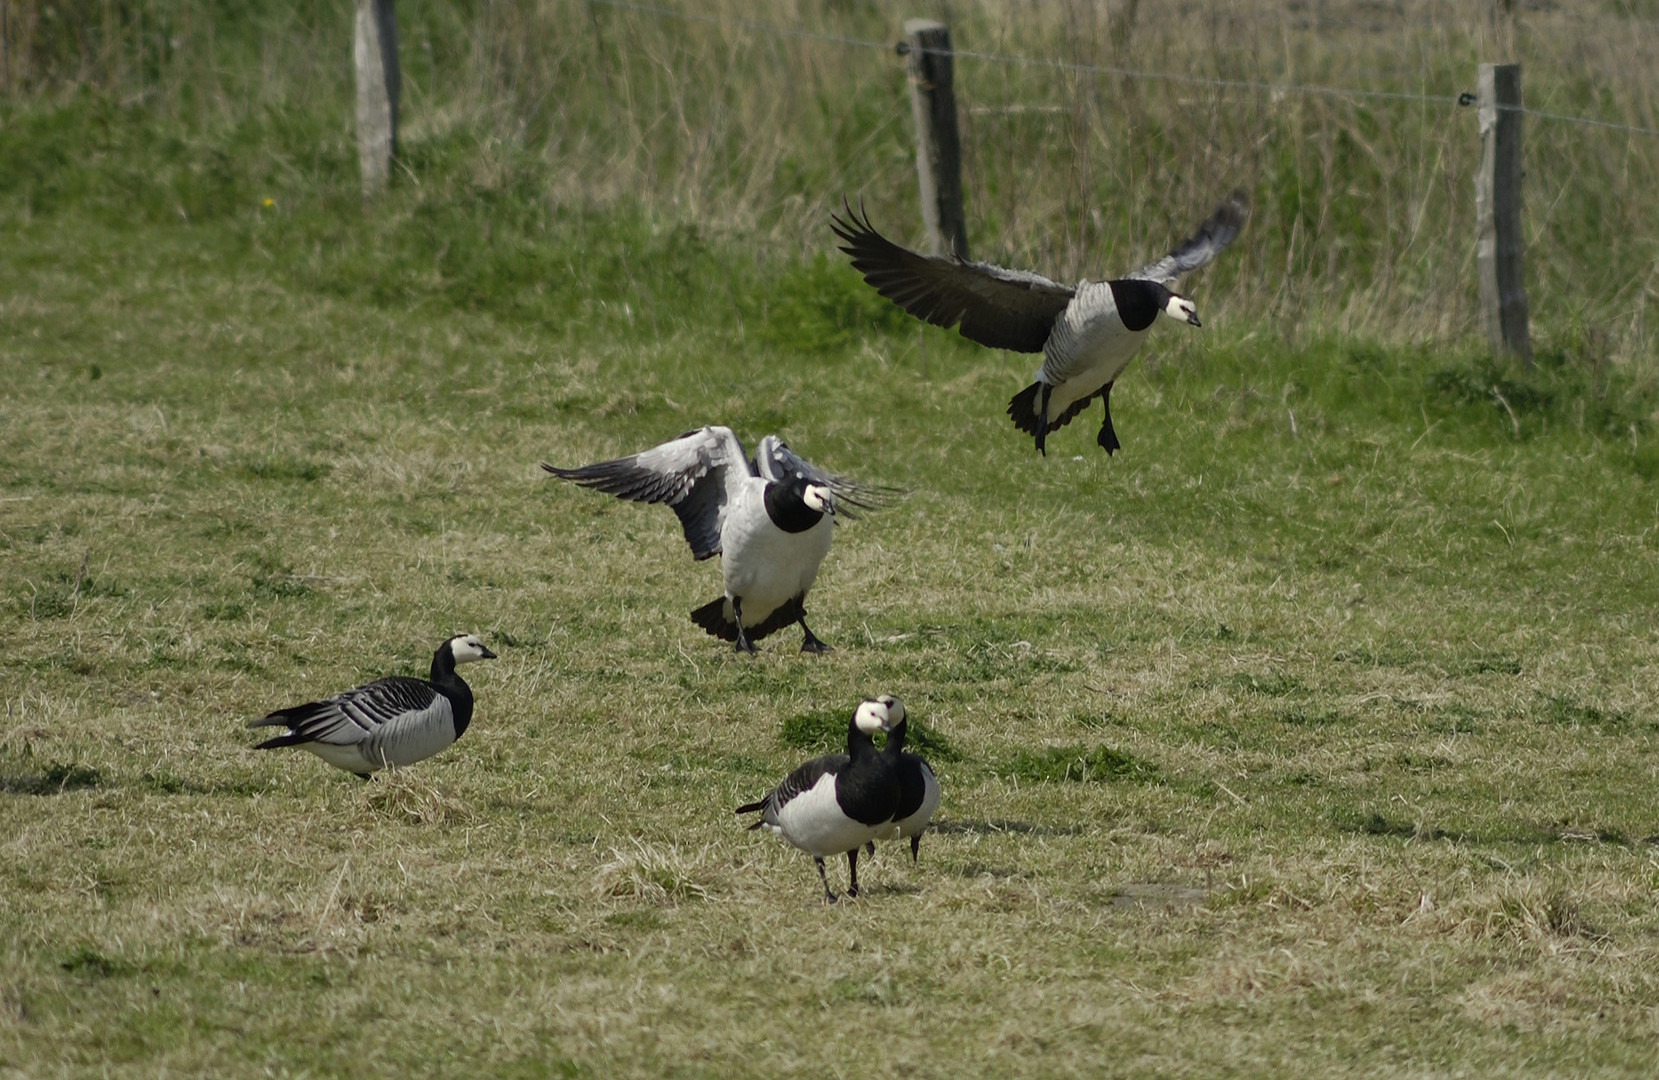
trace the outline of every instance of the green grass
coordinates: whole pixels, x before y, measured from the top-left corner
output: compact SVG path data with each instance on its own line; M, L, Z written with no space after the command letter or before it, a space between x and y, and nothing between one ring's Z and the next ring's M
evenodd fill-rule
M109 224L75 212L8 220L0 277L1 601L10 619L0 783L6 814L2 1063L26 1075L399 1071L519 1075L819 1075L836 1055L820 1032L850 1032L869 1075L1225 1074L1650 1072L1654 918L1655 552L1651 384L1562 350L1523 378L1455 348L1288 341L1250 324L1161 330L1115 399L1125 450L1109 461L1075 425L1039 459L1000 414L1030 361L968 348L950 335L845 318L834 341L772 321L764 338L710 298L758 286L753 258L717 242L660 246L623 276L587 278L589 297L482 306L442 290L400 302L298 273L284 243L252 247L256 206L217 225ZM811 605L833 655L805 659L787 633L738 658L682 617L719 588L713 568L690 561L671 515L546 482L536 465L622 453L706 421L731 421L747 439L776 428L814 460L912 495L841 530ZM730 814L831 738L858 697L900 694L940 770L945 801L917 868L890 847L866 870L867 898L825 910L808 860ZM503 657L472 669L479 720L458 748L420 767L364 786L306 756L252 754L247 718L390 671L418 672L441 637L476 628ZM651 238L648 218L550 218L542 258L603 258ZM851 272L804 263L798 302L862 303ZM373 281L409 272L402 252L374 259L372 218L336 222Z
M99 53L83 87L53 81L0 105L0 743L0 1072L27 1076L304 1075L821 1076L838 1068L874 1076L1652 1074L1654 1061L1659 641L1659 389L1641 321L1604 318L1645 286L1584 224L1617 202L1620 245L1642 244L1644 153L1539 158L1553 205L1568 167L1590 193L1549 220L1535 372L1496 367L1467 336L1467 297L1431 295L1451 271L1384 251L1407 231L1355 216L1373 179L1312 107L1264 126L1257 217L1235 252L1191 283L1206 329L1160 328L1113 398L1123 451L1106 459L1087 418L1055 435L1043 460L1001 412L1035 364L906 321L831 254L822 203L869 169L877 190L908 186L911 166L881 98L836 87L841 60L803 74L815 92L778 98L753 159L676 172L682 138L735 139L764 94L701 95L692 58L718 40L612 14L595 22L610 61L643 41L661 63L607 71L636 104L600 142L605 94L583 95L501 45L561 15L428 5L403 13L411 64L409 170L375 207L360 206L328 4L228 14L185 4L172 27L183 46ZM792 631L739 658L684 618L719 590L716 568L691 561L672 515L550 482L537 466L624 454L710 421L784 437L813 461L911 494L841 529L809 603L829 657L800 657ZM804 757L834 747L858 698L898 694L944 791L918 867L890 845L864 870L865 898L826 910L809 859L732 816ZM1044 144L1071 164L1019 186L990 159L1036 174L1025 113L984 118L978 213L1009 250L1051 268L1164 231L1161 216L1090 220L1080 207L1120 183L1199 206L1215 177L1180 166L1192 139L1226 142L1237 115L1182 129L1151 97L1124 114L1162 125L1146 157L1089 172L1103 82L1066 98L1085 137ZM362 784L303 754L254 754L247 719L387 673L422 673L439 639L475 629L502 657L469 669L480 711L460 745L422 766ZM1466 184L1410 163L1453 144L1404 140L1405 125L1370 145L1391 223L1418 197L1424 236L1458 217L1424 194ZM634 127L677 94L697 124ZM73 72L74 53L44 30L33 60ZM882 12L834 4L840 31L879 24ZM997 85L1015 103L1042 88L1012 72ZM548 56L593 55L593 39L565 36ZM186 63L211 38L223 62Z

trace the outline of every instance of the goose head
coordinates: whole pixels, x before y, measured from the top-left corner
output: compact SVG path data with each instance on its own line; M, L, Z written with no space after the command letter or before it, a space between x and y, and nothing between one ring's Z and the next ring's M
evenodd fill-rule
M890 732L893 723L889 707L880 700L865 700L858 706L854 719L854 723L858 730L869 737L879 732Z
M1202 325L1196 311L1196 307L1192 300L1185 296L1171 292L1163 306L1163 311L1170 317L1197 327Z
M892 695L882 695L874 700L887 709L889 725L890 729L906 719L906 711L901 701Z
M809 482L805 482L800 489L800 497L803 504L809 509L815 512L834 515L834 498L832 489L826 485Z
M483 644L477 636L472 634L461 634L453 637L446 643L455 663L460 664L479 660L497 658L496 654Z

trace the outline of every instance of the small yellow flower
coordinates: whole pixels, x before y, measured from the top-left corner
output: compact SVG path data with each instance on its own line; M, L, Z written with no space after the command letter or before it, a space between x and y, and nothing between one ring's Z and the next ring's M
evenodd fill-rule
M261 205L265 208L271 208L275 206L275 200L270 197L265 197L262 201Z

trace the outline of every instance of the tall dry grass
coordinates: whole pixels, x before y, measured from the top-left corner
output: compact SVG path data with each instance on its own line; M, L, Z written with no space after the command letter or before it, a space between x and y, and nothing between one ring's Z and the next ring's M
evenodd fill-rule
M1491 4L1442 0L1244 0L1175 4L979 1L898 6L853 0L762 4L733 0L644 4L558 0L515 4L434 0L400 6L410 172L430 184L440 161L463 177L465 191L499 189L584 207L627 205L793 250L827 250L826 217L844 194L864 197L877 223L903 235L917 232L910 121L902 59L891 49L906 15L940 15L952 25L958 58L957 75L971 241L977 256L1042 268L1062 278L1107 274L1160 251L1232 185L1248 185L1257 205L1247 244L1209 274L1207 308L1269 318L1289 334L1337 330L1394 339L1447 339L1475 331L1472 184L1479 150L1474 111L1444 101L1472 88L1481 60L1520 60L1529 108L1659 130L1659 6L1634 0L1516 8L1512 20L1494 21ZM9 0L10 94L44 98L84 85L206 125L273 110L328 113L341 143L349 142L349 3L236 4L181 0L51 3ZM1531 116L1526 125L1528 280L1537 331L1548 348L1625 360L1653 356L1652 302L1659 293L1659 135ZM421 153L461 144L464 154Z

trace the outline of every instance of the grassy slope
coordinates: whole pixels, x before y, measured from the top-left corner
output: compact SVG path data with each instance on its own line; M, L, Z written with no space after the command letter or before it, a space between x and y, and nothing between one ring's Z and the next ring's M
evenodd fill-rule
M1108 461L1078 425L1039 460L1000 415L1030 364L897 322L836 264L772 262L624 212L602 217L398 195L379 216L267 209L233 183L214 212L121 216L121 199L81 191L54 210L8 205L0 264L0 593L9 615L0 783L5 809L0 1064L23 1075L353 1072L364 1059L419 1075L821 1075L831 1062L872 1075L1323 1074L1652 1072L1655 932L1654 517L1649 388L1559 355L1534 380L1505 380L1455 351L1283 342L1268 325L1164 330L1116 397L1123 453ZM714 570L689 561L670 515L547 484L535 466L625 452L707 420L782 433L815 461L915 492L901 505L841 530L811 607L835 655L808 661L785 633L753 660L732 657L682 617L717 589ZM895 691L943 743L944 823L913 870L890 849L868 870L868 899L824 910L805 857L739 828L728 808L765 788L862 694ZM253 756L245 718L391 670L417 671L443 634L478 628L503 656L474 670L480 720L459 748L419 769L365 787L305 756ZM517 213L535 220L483 243L481 228Z
M363 217L344 136L328 112L262 101L218 125L80 97L0 117L0 604L6 616L0 794L10 827L0 861L0 1067L27 1075L354 1071L364 1059L411 1072L821 1075L852 1033L866 1073L1224 1073L1651 1072L1654 975L1654 485L1649 364L1595 367L1605 348L1540 304L1551 347L1536 378L1502 377L1462 350L1317 340L1245 319L1280 262L1253 245L1193 287L1210 322L1201 334L1165 327L1116 396L1123 454L1105 461L1087 424L1063 431L1040 461L1001 414L1033 364L906 324L841 265L698 232L652 212L551 207L536 154L440 125L405 148L415 177ZM683 618L717 589L717 573L688 561L671 515L548 484L535 465L630 451L708 420L783 434L815 461L914 492L899 506L841 530L812 609L836 655L802 660L789 633L736 660ZM817 746L861 694L896 691L936 735L947 798L919 869L883 852L866 901L824 911L804 856L741 830L727 813ZM475 669L480 721L455 753L366 787L301 756L252 756L246 717L393 670L420 670L439 638L481 629L504 659Z

